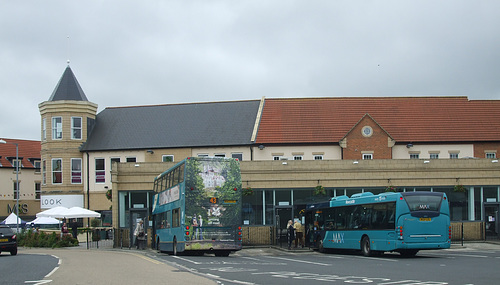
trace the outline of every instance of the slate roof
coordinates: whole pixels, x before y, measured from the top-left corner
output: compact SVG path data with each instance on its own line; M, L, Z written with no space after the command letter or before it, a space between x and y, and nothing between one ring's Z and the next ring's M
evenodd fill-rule
M70 67L68 65L58 83L51 96L48 101L70 100L77 101L88 101L88 100Z
M259 106L260 100L220 102L144 106L107 108L98 114L95 121L95 125L87 141L82 147L82 151L116 150L192 147L238 146L251 144L251 138Z
M1 168L15 168L8 158L12 158L15 159L16 155L16 147L13 143L18 143L18 156L22 161L22 168L35 168L30 159L35 158L40 161L41 157L40 153L41 149L41 145L40 141L23 140L15 139L2 139L7 142L6 144L0 143L0 160Z
M302 98L266 99L257 136L256 143L268 143L286 144L305 143L338 143L361 118L368 114L397 142L421 142L434 143L455 142L500 141L500 100L470 100L466 97L441 97L378 97L330 98Z

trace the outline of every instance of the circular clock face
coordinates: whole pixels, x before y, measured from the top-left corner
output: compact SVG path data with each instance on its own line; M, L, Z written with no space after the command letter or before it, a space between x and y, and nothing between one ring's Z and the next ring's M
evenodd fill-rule
M363 136L364 136L368 137L372 135L372 131L373 131L371 127L370 126L366 126L362 128L362 132Z

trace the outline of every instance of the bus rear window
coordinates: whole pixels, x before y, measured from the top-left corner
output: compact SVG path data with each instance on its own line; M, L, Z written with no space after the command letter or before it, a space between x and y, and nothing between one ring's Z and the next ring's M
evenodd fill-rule
M418 211L439 211L442 199L442 195L403 195L406 201L411 212Z

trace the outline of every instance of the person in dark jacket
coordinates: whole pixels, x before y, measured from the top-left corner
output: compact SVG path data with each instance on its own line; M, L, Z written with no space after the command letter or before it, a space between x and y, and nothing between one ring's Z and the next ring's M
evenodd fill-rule
M78 233L78 224L76 219L73 219L73 221L71 225L72 232L73 238L77 239Z
M295 239L295 230L293 225L293 221L291 220L289 220L287 226L287 232L288 248L290 251L293 242Z

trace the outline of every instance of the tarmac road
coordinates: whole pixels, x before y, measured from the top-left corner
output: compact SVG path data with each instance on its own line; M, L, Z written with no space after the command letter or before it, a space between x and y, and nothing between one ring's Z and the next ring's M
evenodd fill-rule
M24 254L46 254L55 256L59 258L59 266L45 277L44 280L52 280L46 284L66 284L150 284L218 284L214 281L200 276L171 266L162 262L146 256L143 251L109 250L90 250L79 248L46 249L34 248L18 248Z

